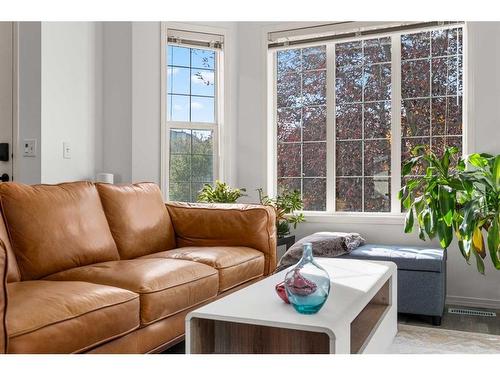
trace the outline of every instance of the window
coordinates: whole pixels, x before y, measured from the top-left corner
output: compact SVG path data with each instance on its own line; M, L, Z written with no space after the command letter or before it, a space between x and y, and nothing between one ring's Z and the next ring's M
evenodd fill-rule
M339 43L335 45L335 74L336 78L335 89L335 122L336 126L335 149L336 168L335 173L336 211L350 211L385 212L390 211L391 123L391 42L390 37L353 42Z
M280 51L277 57L277 154L278 184L281 189L298 190L303 193L304 205L306 210L315 210L320 211L325 209L326 178L326 47L322 47Z
M273 191L296 190L301 192L305 211L391 213L401 212L395 195L401 185L400 166L414 146L422 144L441 154L446 146L456 146L462 150L462 103L463 99L462 48L463 30L455 25L454 27L386 32L377 37L372 31L368 37L353 36L316 44L311 43L306 47L282 47L271 51L274 61L275 105L273 109L276 135L276 179ZM424 166L417 166L413 172L415 176L423 173Z
M167 170L168 180L167 187L169 200L178 201L196 201L199 190L206 184L212 184L218 173L218 141L220 126L221 91L219 86L220 68L221 36L195 33L169 29L166 47L166 92L165 99L166 125L168 141Z
M462 90L462 29L452 29L401 35L401 93L402 99L401 106L402 146L401 151L403 161L409 157L411 149L417 145L426 145L438 154L442 154L447 146L456 146L460 151L462 147ZM412 172L416 175L422 175L424 171L424 165L417 165Z

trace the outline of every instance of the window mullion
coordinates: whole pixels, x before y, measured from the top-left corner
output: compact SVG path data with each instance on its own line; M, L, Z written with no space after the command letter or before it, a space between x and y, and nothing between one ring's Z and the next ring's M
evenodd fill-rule
M362 174L361 183L361 211L365 212L365 157L365 102L365 67L366 69L365 60L365 56L364 52L365 40L361 41L362 61L361 65L362 71L361 104L361 166L361 176Z
M401 48L400 35L396 35L391 37L392 46L391 51L391 124L391 175L390 179L391 187L391 213L401 213L400 204L397 196L401 186Z
M224 131L218 131L225 126L224 121L224 110L221 104L222 104L221 98L223 98L224 92L223 86L224 86L219 67L222 66L221 61L224 58L221 52L215 54L214 69L215 67L214 74L215 92L214 105L215 111L214 115L215 125L212 131L212 137L213 141L212 148L212 181L223 180L226 178L223 160L225 160L224 150L220 149L220 145L224 143L220 137L223 137Z
M327 75L326 81L327 89L326 122L327 149L326 172L327 181L326 182L327 189L326 196L327 203L326 208L327 212L336 212L335 201L336 192L335 175L335 148L336 120L335 91L335 43L331 43L326 45L327 61L326 69Z

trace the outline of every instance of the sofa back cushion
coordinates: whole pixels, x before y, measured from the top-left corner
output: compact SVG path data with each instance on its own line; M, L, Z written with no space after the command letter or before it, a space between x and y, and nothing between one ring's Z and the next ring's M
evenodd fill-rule
M175 234L169 214L162 197L159 187L153 183L137 183L139 184L127 185L97 184L99 193L110 228L118 248L121 259L130 259L158 252L172 249L176 247Z
M18 263L22 280L38 279L54 273L77 267L95 263L120 259L109 228L96 187L91 182L75 182L56 185L27 185L15 183L0 183L0 195L5 223L9 232L12 248Z
M248 247L262 252L265 258L264 273L266 276L276 268L276 229L275 222L276 218L274 208L268 206L249 204L190 203L184 202L168 202L167 208L171 216L176 235L177 247L198 247L229 246Z

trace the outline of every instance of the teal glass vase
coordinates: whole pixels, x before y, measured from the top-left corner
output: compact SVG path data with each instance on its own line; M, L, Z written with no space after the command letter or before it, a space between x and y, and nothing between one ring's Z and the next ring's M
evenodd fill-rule
M330 291L330 278L327 272L320 265L315 262L312 252L312 243L305 243L303 246L303 253L302 257L295 267L286 274L284 283L287 296L290 303L294 307L296 311L302 314L315 314L320 310L328 298Z

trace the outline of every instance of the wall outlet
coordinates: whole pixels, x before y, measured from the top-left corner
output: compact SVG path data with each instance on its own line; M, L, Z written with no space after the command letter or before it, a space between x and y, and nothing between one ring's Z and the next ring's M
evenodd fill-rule
M23 157L36 157L37 140L35 139L25 139L23 142Z
M63 142L63 158L66 159L71 159L71 146L69 142Z

